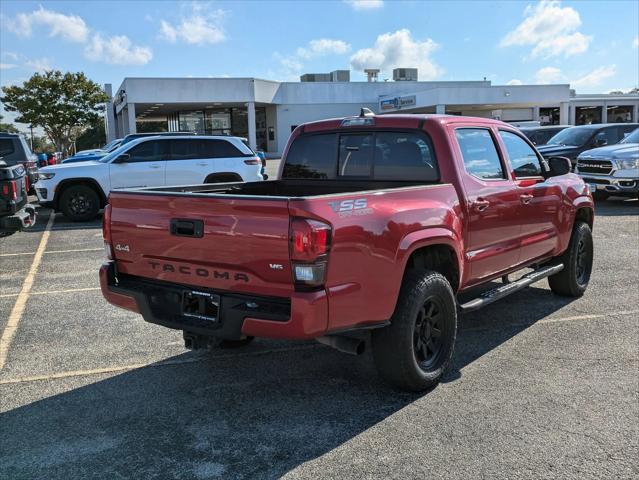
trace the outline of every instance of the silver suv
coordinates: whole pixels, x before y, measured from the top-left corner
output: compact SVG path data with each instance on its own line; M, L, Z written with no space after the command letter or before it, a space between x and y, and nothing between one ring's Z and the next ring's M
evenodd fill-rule
M21 134L0 132L0 157L7 165L11 166L20 164L23 165L26 171L26 176L28 180L29 193L35 193L33 186L38 180L37 156L31 152L29 145Z
M576 171L589 186L596 199L603 200L612 195L635 197L639 195L639 128L632 132L617 144L589 150L582 152L577 159Z

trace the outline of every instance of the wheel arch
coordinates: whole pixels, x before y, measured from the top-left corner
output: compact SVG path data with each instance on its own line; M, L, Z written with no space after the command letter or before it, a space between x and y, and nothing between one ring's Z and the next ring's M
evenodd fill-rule
M107 197L99 183L94 178L73 178L61 181L57 186L56 189L53 202L55 211L59 210L59 205L60 199L63 193L67 188L78 185L85 185L90 187L96 191L100 199L100 208L103 208L107 203Z
M402 281L408 271L415 269L425 269L437 271L446 277L455 293L459 288L463 274L463 258L461 253L463 249L461 242L451 230L440 228L433 228L414 232L406 237L400 246L401 251L401 264L403 268Z

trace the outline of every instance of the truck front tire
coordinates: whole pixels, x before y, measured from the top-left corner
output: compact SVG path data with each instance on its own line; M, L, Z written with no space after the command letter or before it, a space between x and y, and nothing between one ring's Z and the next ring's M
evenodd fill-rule
M579 297L583 295L588 285L590 279L593 261L593 242L591 230L588 224L584 222L579 221L575 223L568 248L561 256L557 257L557 263L563 263L564 269L558 273L547 278L551 289L556 294L563 296L574 297Z
M78 222L91 220L96 217L100 208L100 198L92 187L82 184L70 186L64 189L60 197L59 206L65 217L74 222Z
M401 389L412 391L424 391L434 386L440 381L452 358L457 328L457 311L454 293L447 279L442 275L433 271L411 271L406 274L395 311L390 326L372 331L372 347L374 360L378 371L383 379Z

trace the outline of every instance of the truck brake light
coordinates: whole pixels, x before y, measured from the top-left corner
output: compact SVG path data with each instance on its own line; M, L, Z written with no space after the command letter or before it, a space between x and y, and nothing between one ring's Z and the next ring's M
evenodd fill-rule
M244 163L248 165L257 165L261 163L260 159L258 158L250 158L252 159L248 159L244 160Z
M311 288L321 287L325 281L327 259L331 241L331 225L315 220L303 218L292 218L290 228L290 254L293 265L294 281L297 286Z
M103 219L102 226L102 230L106 256L108 260L113 260L113 253L111 241L111 205L107 204L104 209Z
M14 180L6 182L2 186L2 193L3 195L11 200L17 200L17 182Z

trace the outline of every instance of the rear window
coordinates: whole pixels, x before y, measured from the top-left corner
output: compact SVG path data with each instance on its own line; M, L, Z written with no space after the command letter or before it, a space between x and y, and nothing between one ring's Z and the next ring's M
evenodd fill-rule
M397 181L414 181L433 182L439 180L439 171L428 136L418 132L387 132L381 131L361 133L338 133L302 135L295 140L289 150L283 172L283 178L328 179L348 178L355 179L367 179Z
M12 139L0 139L0 157L7 155L13 154L15 150L14 147L14 143Z

